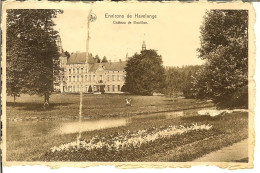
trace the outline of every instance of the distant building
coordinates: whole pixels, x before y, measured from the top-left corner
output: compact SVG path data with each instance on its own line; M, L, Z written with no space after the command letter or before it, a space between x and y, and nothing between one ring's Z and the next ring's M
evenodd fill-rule
M86 93L90 91L90 86L93 93L94 92L98 92L103 90L106 93L121 93L121 89L125 82L126 73L125 71L126 61L119 60L118 62L111 62L111 61L104 63L98 63L94 61L89 61L89 56L87 57L85 52L79 52L73 53L68 59L64 54L62 49L60 49L61 55L60 59L60 63L61 71L58 77L59 80L54 87L56 91L63 92L76 93L82 91ZM145 43L142 44L142 50L146 49L145 48ZM58 42L58 46L62 44L60 40ZM128 54L125 59L128 60Z

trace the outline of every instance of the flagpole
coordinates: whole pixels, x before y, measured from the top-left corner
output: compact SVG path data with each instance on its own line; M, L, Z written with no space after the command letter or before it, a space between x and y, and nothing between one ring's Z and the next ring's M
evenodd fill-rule
M81 127L82 118L82 114L83 98L83 85L82 83L84 78L84 74L83 76L83 78L81 80L80 96L80 100L79 113L79 131L77 139L77 147L80 148L80 142L82 130L81 128L82 126ZM88 17L87 26L88 26L87 28L88 30L86 44L86 57L85 66L86 64L88 59L89 43L89 38L90 40L89 34L90 18L92 10L90 10ZM83 72L84 73L84 69Z

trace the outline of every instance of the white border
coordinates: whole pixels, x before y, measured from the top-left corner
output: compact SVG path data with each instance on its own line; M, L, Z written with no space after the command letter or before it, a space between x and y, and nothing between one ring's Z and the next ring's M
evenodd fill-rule
M181 173L189 171L196 172L204 173L208 173L229 172L230 170L224 169L219 168L215 166L194 166L191 171L190 168L178 168L154 169L143 168L137 169L118 169L113 166L103 166L84 168L66 168L52 169L48 167L42 166L14 166L10 167L3 167L3 172L6 173L24 172L29 173L50 173L48 172L55 173L66 173L77 172L81 173L90 172L111 172L115 173L119 172L132 173L132 172L137 173L141 173L148 172L155 173L159 172L168 173L172 173L173 170L176 173ZM260 136L260 125L258 125L260 122L260 116L259 118L260 108L259 104L260 100L260 93L259 95L260 86L259 88L260 82L260 2L253 2L256 13L256 23L255 27L256 41L256 57L257 55L256 62L255 80L256 82L256 98L255 121L256 122L255 129L256 133L255 140L255 152L254 165L254 169L231 170L238 173L253 173L260 172L260 144L259 140Z

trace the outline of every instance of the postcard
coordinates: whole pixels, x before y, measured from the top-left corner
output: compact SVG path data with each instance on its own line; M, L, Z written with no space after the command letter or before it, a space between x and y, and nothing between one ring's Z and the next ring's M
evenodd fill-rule
M84 167L102 165L111 165L122 168L150 167L154 168L175 167L188 167L196 165L214 165L219 167L232 169L253 168L254 144L254 128L255 84L253 79L255 68L255 41L254 30L255 14L251 3L236 2L224 3L202 2L191 3L179 2L5 2L3 6L2 19L3 40L2 51L2 127L3 136L1 146L3 153L2 158L4 166L19 165L41 165L53 167L69 166L76 167Z

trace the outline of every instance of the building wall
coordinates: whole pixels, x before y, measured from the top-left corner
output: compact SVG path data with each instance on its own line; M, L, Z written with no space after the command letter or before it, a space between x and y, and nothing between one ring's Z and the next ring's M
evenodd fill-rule
M60 62L59 60L60 64L59 65L61 69L60 68L59 73L56 77L55 75L54 87L54 90L58 92L64 92L64 91L66 88L66 81L65 77L66 71L67 58L66 56L62 56L59 58Z
M65 82L66 84L65 88L63 92L69 92L76 93L81 91L86 92L90 91L89 90L90 85L92 89L92 91L100 91L100 86L103 85L106 93L116 93L121 92L121 89L125 82L125 75L126 75L125 71L109 71L105 69L98 69L98 70L94 72L90 72L88 68L88 64L67 64L65 68L64 84Z

